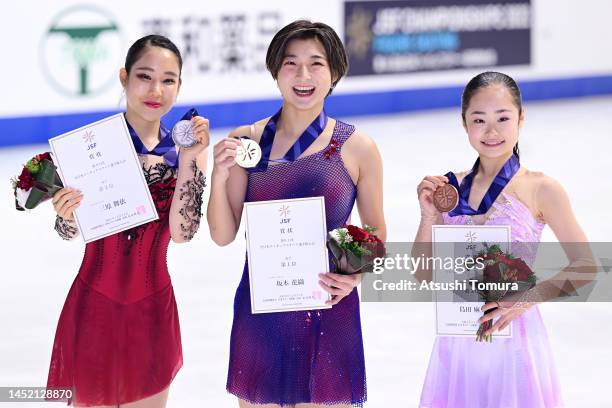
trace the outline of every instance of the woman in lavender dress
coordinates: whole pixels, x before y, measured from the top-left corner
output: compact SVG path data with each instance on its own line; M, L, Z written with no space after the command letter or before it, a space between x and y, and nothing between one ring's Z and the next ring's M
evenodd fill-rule
M337 228L349 222L352 209L356 201L362 223L376 227L378 236L384 240L386 231L382 208L382 163L376 146L370 138L350 125L328 117L323 110L325 99L346 72L348 63L344 48L336 33L327 24L297 21L281 29L274 37L268 49L266 60L268 69L276 80L283 98L282 109L275 115L251 125L237 128L228 137L215 145L211 192L207 215L212 238L218 245L227 245L236 238L244 202L324 196L328 231ZM361 406L366 398L365 369L357 289L361 277L332 273L320 274L320 285L331 294L330 309L309 311L251 314L248 269L246 264L235 297L227 390L238 397L240 407L260 406L280 406L315 407L320 405ZM255 171L247 171L235 165L236 149L239 143L234 137L248 135L260 144L271 161L263 160Z
M519 162L518 141L519 129L525 120L519 89L513 79L504 74L486 71L472 79L465 88L462 100L462 118L470 143L480 157L470 172L425 177L417 189L421 210L421 222L415 241L428 244L432 239L431 226L437 224L510 225L512 243L532 243L536 245L513 244L513 253L531 265L535 259L537 245L544 227L548 224L561 242L586 242L586 238L573 213L568 197L560 184L545 174L525 169ZM562 406L561 392L546 331L536 303L563 294L551 292L551 287L542 282L516 300L509 299L485 304L483 311L495 309L480 320L497 319L488 334L503 329L513 322L513 336L509 338L494 338L492 343L478 342L474 338L460 337L438 337L434 345L421 396L420 408L554 408ZM434 190L449 181L459 187L460 196L464 193L459 209L442 214L433 206L432 195ZM566 246L566 253L573 266L587 265L591 255L586 246ZM416 276L420 279L430 279L432 273L420 270Z

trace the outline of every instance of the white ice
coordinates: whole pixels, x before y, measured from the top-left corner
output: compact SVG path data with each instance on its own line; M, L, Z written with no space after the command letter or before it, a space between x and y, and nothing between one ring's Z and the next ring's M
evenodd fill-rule
M22 164L34 154L49 149L44 145L0 149L0 180L6 180L4 198L0 201L2 262L0 292L0 386L44 386L57 322L66 295L80 265L84 246L81 242L63 242L53 230L54 214L48 203L29 213L15 212L8 180L19 173ZM236 399L225 391L233 299L242 271L245 246L241 233L232 245L220 248L211 241L204 219L199 234L190 244L169 246L168 261L179 307L185 364L171 387L168 407L237 407ZM591 241L611 241L612 163L612 97L600 97L565 101L530 103L526 106L526 123L520 138L522 163L529 169L540 170L558 179L568 192L578 219ZM354 124L376 140L384 161L384 189L385 211L390 241L412 241L419 218L415 187L424 175L470 168L475 157L461 126L458 108L440 111L342 119ZM368 385L368 407L417 406L434 338L433 305L408 303L361 303ZM612 303L565 304L555 303L541 306L562 384L566 407L611 407L609 388L612 363ZM213 133L213 142L226 134L227 128ZM542 240L556 240L547 227ZM40 406L33 403L7 404L1 406Z

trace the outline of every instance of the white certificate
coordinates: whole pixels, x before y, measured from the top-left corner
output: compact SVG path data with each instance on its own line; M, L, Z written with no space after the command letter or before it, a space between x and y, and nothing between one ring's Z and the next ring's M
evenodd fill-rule
M75 218L82 237L86 243L158 219L158 215L139 161L132 142L123 114L117 114L51 139L49 141L60 176L65 186L76 188L84 194L82 202L75 212Z
M456 270L440 269L437 264L433 269L433 276L434 282L442 283L465 282L467 286L467 291L460 287L454 291L444 290L436 292L436 330L438 335L445 336L464 336L475 337L479 326L478 319L484 314L480 309L484 304L476 291L473 291L467 281L476 279L476 271L468 270L460 274ZM472 225L433 225L432 230L432 254L435 259L457 259L475 255L484 249L484 243L500 245L500 249L507 254L510 250L511 234L510 226ZM512 337L512 323L503 330L495 333L495 337Z
M298 199L267 201L244 203L245 212L251 303L251 313L267 313L331 308L324 303L331 298L320 286L318 274L329 271L328 251L326 245L327 233L324 197L313 197Z

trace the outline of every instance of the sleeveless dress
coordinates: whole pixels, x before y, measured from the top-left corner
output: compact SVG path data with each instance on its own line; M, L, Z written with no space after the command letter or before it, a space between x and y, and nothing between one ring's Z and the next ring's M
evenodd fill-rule
M556 408L563 407L559 383L548 338L538 307L534 306L513 321L513 338L498 338L494 336L492 343L478 342L473 338L448 337L438 336L435 341L421 396L420 408ZM489 216L485 221L484 225L511 225L512 254L521 258L529 265L533 265L544 224L535 219L528 208L516 197L502 192ZM451 217L444 213L444 224L449 225L474 224L471 216L463 215Z
M117 405L142 399L160 392L167 388L182 365L182 351L177 307L166 262L167 249L170 242L169 213L176 182L176 170L162 163L157 163L148 170L143 168L160 219L87 244L81 268L69 292L58 323L51 359L47 387L73 389L74 396L70 402L80 406Z
M255 314L251 313L248 266L245 260L243 274L235 296L233 325L231 334L229 367L227 390L238 397L253 403L297 404L302 403L362 405L366 398L365 368L357 288L330 309L307 311ZM322 151L289 162L271 165L263 172L249 173L245 202L324 196L327 226L330 231L343 225L348 221L355 201L357 190L345 167L340 154L341 147L354 131L353 126L337 121L330 142ZM330 261L330 272L334 266Z

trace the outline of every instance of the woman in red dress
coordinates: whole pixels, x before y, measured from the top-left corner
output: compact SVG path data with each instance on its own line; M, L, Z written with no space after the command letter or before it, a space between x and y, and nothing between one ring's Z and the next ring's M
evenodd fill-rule
M197 116L191 120L198 143L190 148L180 150L172 141L170 132L160 123L160 118L172 108L180 88L182 60L177 47L165 37L152 35L139 39L129 48L124 67L120 71L120 81L125 90L127 107L125 117L159 216L158 220L87 244L81 268L69 292L58 323L52 354L47 388L72 388L74 397L68 402L80 406L143 408L164 407L167 401L168 387L183 364L179 323L174 294L166 262L169 241L186 242L193 237L199 227L209 133L207 119ZM73 220L73 211L81 204L82 194L71 188L64 188L53 197L53 204L57 213L56 230L63 239L71 239L78 235L77 225Z

